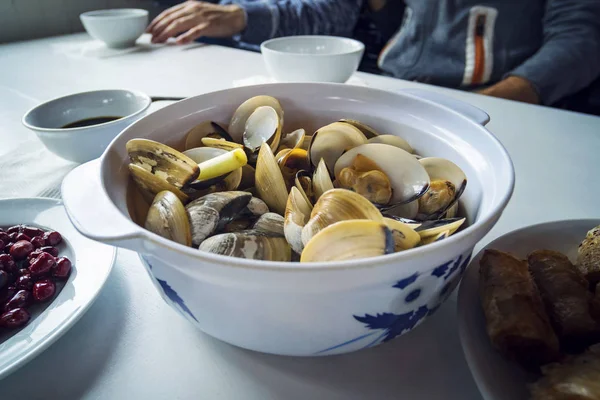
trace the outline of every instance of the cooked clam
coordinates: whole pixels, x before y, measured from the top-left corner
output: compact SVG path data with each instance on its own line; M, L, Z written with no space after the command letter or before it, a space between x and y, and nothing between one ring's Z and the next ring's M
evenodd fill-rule
M420 164L424 167L430 178L431 184L429 189L419 200L419 212L418 219L435 219L439 218L450 208L456 203L466 188L467 182L466 176L460 167L445 158L428 157L418 160Z
M414 151L413 149L407 141L395 135L381 135L370 138L367 143L380 143L389 145L400 148L412 154Z
M233 140L224 127L217 123L212 121L204 121L193 128L186 134L185 147L186 150L203 146L202 140L203 138L220 139L226 140L232 142Z
M452 218L448 219L444 219L424 221L417 227L415 229L422 239L430 237L435 236L442 232L447 232L448 236L456 232L465 221L465 218Z
M165 180L162 179L136 164L128 164L130 175L138 188L143 198L149 203L151 203L156 195L160 192L166 190L175 194L182 202L186 203L189 199L189 197L179 189Z
M415 219L418 213L419 208L419 204L418 200L414 200L414 201L402 204L400 204L386 210L387 213L398 217L410 219Z
M255 168L248 164L247 164L242 167L242 175L240 183L238 187L239 190L245 190L251 188L255 186Z
M250 193L241 191L228 191L224 192L211 193L189 203L186 208L191 226L193 246L198 246L208 237L216 231L219 230L234 219L248 204L253 196Z
M420 236L410 225L391 218L384 218L384 222L387 226L392 232L394 238L395 248L396 252L410 249L414 247L420 242L421 238Z
M271 149L268 144L263 143L259 152L256 167L256 173L255 178L257 191L261 198L268 206L270 210L279 214L283 215L285 211L285 207L287 200L288 192L281 170L276 162Z
M199 250L234 257L258 260L277 261L290 261L291 257L291 251L290 247L283 236L254 230L220 234L211 237L203 241L199 246Z
M445 216L444 214L444 218L454 218L457 216L458 212L458 202L454 202L454 204L447 210Z
M291 149L285 153L282 157L277 159L278 164L282 172L285 181L288 188L294 184L297 173L301 170L308 170L310 166L308 162L307 151L302 149Z
M269 212L260 216L260 218L254 223L253 229L257 231L270 233L275 234L280 236L284 236L284 217L275 213Z
M257 197L252 197L249 202L246 208L249 214L253 215L251 216L259 217L269 212L269 209L267 205L264 201Z
M354 259L361 259L393 253L395 249L395 244L393 232L385 223L368 220L348 220L338 222L328 226L319 232L307 243L302 252L300 262L309 262L340 261Z
M155 197L149 209L145 223L145 228L165 238L190 247L192 243L190 223L184 205L175 194L169 191L161 191Z
M267 106L260 106L250 115L246 121L245 128L242 139L245 147L249 150L250 154L258 151L263 143L268 143L273 151L277 149L280 139L282 126L281 121L277 112L273 107Z
M211 137L206 137L201 139L201 143L203 146L221 149L228 151L231 151L237 149L242 149L245 147L238 143L233 142L222 139L210 138Z
M383 218L380 212L374 205L361 195L346 189L331 189L323 194L319 199L314 206L309 220L302 230L302 241L306 245L317 232L334 223L339 221L365 219L383 222Z
M315 195L311 176L309 172L305 170L300 170L296 175L295 182L295 186L300 192L303 196L305 198L306 202L312 205L315 199Z
M368 125L365 124L357 120L349 119L340 119L339 122L341 122L349 124L355 127L361 131L367 139L369 139L375 137L380 136L380 133L379 133L374 129Z
M334 172L337 181L340 177L342 172L345 168L351 168L356 165L358 154L358 161L370 160L379 169L372 169L381 171L390 182L391 194L390 199L386 204L392 206L411 202L422 196L429 186L429 177L424 167L409 153L397 147L378 143L369 143L351 149L341 156L335 164ZM384 190L383 181L380 174L375 174L372 178L377 178L378 188ZM366 162L360 164L362 170L368 169ZM368 190L368 181L365 186Z
M176 150L168 146L161 143L146 139L133 139L127 142L126 147L131 162L162 179L174 186L179 188L196 179L199 173L199 168L197 164L187 156Z
M367 142L366 138L360 130L350 124L341 122L336 122L325 126L316 131L312 138L309 148L309 161L316 167L323 158L329 171L333 171L336 162L344 152L356 147Z
M450 236L450 232L448 231L442 231L435 235L426 237L421 239L420 246L421 246L429 244L440 241Z
M243 142L243 136L246 129L246 124L248 119L254 112L259 107L265 106L273 108L276 112L279 118L279 124L283 126L283 110L278 100L270 96L262 95L260 96L256 96L249 99L244 102L237 108L232 117L229 127L229 133L233 139L234 142L241 143ZM278 143L271 148L274 152L277 148Z
M310 218L312 207L298 189L294 185L291 189L286 206L284 225L284 234L288 242L294 251L299 254L302 253L304 246L301 235L303 228Z
M306 133L304 129L300 128L283 136L281 140L279 145L278 152L284 149L295 149L300 147L303 145L305 137L306 137Z
M313 175L312 183L314 191L314 199L317 200L321 197L322 194L334 188L334 186L329 173L325 164L324 159L321 159L316 170Z

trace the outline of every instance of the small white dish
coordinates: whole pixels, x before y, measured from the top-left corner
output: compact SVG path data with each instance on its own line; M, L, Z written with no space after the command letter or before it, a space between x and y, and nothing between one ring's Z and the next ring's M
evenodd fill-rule
M83 163L99 157L114 138L125 128L136 120L142 117L152 102L149 96L141 92L129 90L99 90L79 93L54 99L41 104L28 111L22 118L23 125L35 132L48 150L65 159L79 163ZM67 125L77 121L100 117L120 117L120 119L94 125L72 128L63 128Z
M584 219L580 220L566 220L543 223L522 228L508 233L496 239L487 245L471 261L460 285L457 307L460 339L470 370L483 397L487 400L526 400L530 397L527 385L537 379L536 375L526 373L515 363L505 359L492 346L486 332L485 319L481 309L478 290L479 270L479 262L484 250L490 248L508 252L518 257L524 257L532 251L539 249L549 249L561 252L567 256L574 262L576 258L578 245L585 237L589 230L600 224L600 219Z
M105 43L107 47L116 48L124 48L134 46L136 41L144 32L148 24L148 11L141 9L124 8L122 9L109 9L86 12L80 15L80 19L85 29L92 37Z
M356 40L342 37L324 36L291 36L267 40L261 44L261 51L268 71L278 82L322 82L345 83L358 68L365 48L364 44Z
M62 234L64 243L60 254L69 257L73 264L71 275L63 288L42 312L32 313L32 318L21 330L13 334L4 332L0 333L0 378L3 378L16 370L39 354L65 333L89 308L102 288L112 268L116 252L114 248L86 238L76 231L66 214L61 201L47 198L0 199L0 227L7 227L19 224L25 224L58 231Z

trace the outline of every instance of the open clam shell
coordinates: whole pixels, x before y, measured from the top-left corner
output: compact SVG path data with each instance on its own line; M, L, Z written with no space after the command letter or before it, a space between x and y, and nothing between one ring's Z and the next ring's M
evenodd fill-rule
M462 225L466 220L465 218L451 218L447 219L443 219L424 221L417 227L415 229L422 239L430 237L435 236L442 232L448 232L447 236L449 236L457 231Z
M263 143L259 152L256 167L255 183L257 191L262 200L267 204L270 210L279 214L284 215L288 194L287 188L281 171L268 144Z
M206 137L201 139L201 145L208 147L222 149L227 151L231 151L237 149L242 149L245 147L241 144L230 141L210 137Z
M284 155L277 159L278 164L282 172L287 187L291 187L295 182L296 175L301 170L309 170L309 165L308 160L307 151L302 149L292 149L288 150L283 150Z
M301 255L300 262L316 262L339 261L369 258L392 253L396 250L393 232L385 223L368 220L347 220L338 222L328 226L315 235L306 245Z
M418 216L419 205L418 200L414 200L414 201L402 204L399 204L391 208L386 208L386 213L393 215L397 217L405 218L414 220Z
M216 140L221 139L232 142L233 140L225 128L219 124L213 121L204 121L193 128L186 134L185 147L186 150L203 146L202 139L205 138L211 138Z
M315 199L315 197L312 181L310 173L306 170L301 170L296 174L295 181L295 186L299 191L305 199L307 203L311 205L311 209Z
M335 122L325 126L316 131L312 138L309 148L309 159L312 165L317 166L321 159L324 159L326 165L329 171L333 171L336 162L344 152L367 142L366 138L360 130L350 124L342 122Z
M370 126L361 122L357 120L349 119L340 119L339 122L341 122L349 124L355 127L361 131L367 139L370 139L374 137L380 136L380 133Z
M250 115L246 121L245 128L242 137L244 145L252 154L259 150L262 143L268 143L273 151L278 148L282 129L282 124L278 114L274 108L269 106L260 106Z
M428 191L419 201L419 219L436 219L442 216L458 201L465 189L467 184L467 179L465 174L460 167L449 160L442 158L432 157L428 157L418 160L420 164L424 167L430 178L431 185Z
M229 126L229 133L233 139L234 142L243 143L243 136L246 129L246 124L248 119L254 112L259 107L265 106L273 108L276 112L279 118L279 124L283 127L283 120L284 112L278 100L273 97L264 95L260 95L251 98L242 103L235 111L231 119ZM278 143L272 147L273 152L277 149Z
M346 220L365 219L383 222L383 218L380 212L374 205L361 195L346 189L331 189L323 194L319 199L314 206L309 220L302 230L302 240L305 245L310 241L313 236L326 227L336 222Z
M203 241L199 246L199 250L234 257L258 260L277 261L291 261L291 249L284 237L279 235L255 230L248 230L246 231L220 234L211 237Z
M215 232L220 229L233 220L246 208L252 197L251 193L240 191L229 191L208 194L189 203L186 207L187 214L191 225L192 239L193 246L199 246L204 240Z
M284 149L293 149L300 148L304 142L305 136L306 138L306 133L304 129L300 128L283 136L280 141L279 147L277 151L278 152Z
M261 232L265 232L275 234L280 236L284 236L284 217L278 214L270 212L267 212L260 216L253 226L253 229Z
M192 242L190 223L184 205L175 194L169 191L161 191L155 197L149 209L144 225L146 229L165 238L187 246L191 246Z
M199 173L199 167L194 161L182 153L168 146L158 142L146 139L132 139L126 143L126 147L131 163L136 165L144 169L180 189L185 185L195 180Z
M395 135L379 135L368 139L368 143L378 143L385 144L400 148L410 153L414 153L414 150L407 141L402 138Z
M379 143L368 143L353 148L342 155L335 164L334 172L337 180L343 169L351 166L358 154L362 155L372 160L376 160L377 165L380 169L388 178L391 184L392 194L388 204L392 206L411 202L422 196L427 190L429 186L429 176L425 169L413 155L397 147Z
M129 164L128 166L130 174L144 200L151 204L157 194L165 190L172 192L184 203L189 202L189 196L175 186L153 174L145 169L136 164Z
M314 192L314 197L317 201L325 192L334 188L334 186L329 173L326 166L324 159L320 159L318 166L313 175L312 181Z
M394 219L384 217L384 222L392 232L394 239L395 247L394 251L396 252L406 250L413 248L420 242L421 238L419 234L409 225Z
M313 207L307 202L305 198L295 186L291 188L286 207L284 222L284 234L286 239L294 251L299 254L303 251L304 245L302 241L302 229L308 221Z

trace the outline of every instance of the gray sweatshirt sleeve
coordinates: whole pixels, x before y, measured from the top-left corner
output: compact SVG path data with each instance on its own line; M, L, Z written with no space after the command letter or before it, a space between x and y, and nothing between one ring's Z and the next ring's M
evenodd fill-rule
M250 0L235 2L244 8L247 16L247 28L241 35L240 40L244 42L259 44L263 41L275 37L293 35L325 35L350 36L358 19L362 0L281 0L275 1Z
M538 52L518 67L508 74L523 77L532 83L536 88L543 104L552 104L563 97L574 93L587 86L600 75L600 0L548 0L544 22L544 43Z

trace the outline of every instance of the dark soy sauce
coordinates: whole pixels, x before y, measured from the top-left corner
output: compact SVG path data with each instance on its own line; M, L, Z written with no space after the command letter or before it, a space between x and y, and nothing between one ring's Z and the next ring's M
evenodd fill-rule
M101 124L117 120L123 117L111 116L102 116L100 117L96 117L79 120L65 125L61 128L64 129L83 127Z

